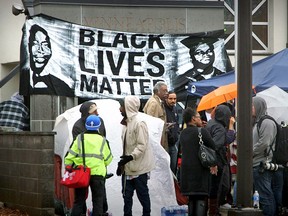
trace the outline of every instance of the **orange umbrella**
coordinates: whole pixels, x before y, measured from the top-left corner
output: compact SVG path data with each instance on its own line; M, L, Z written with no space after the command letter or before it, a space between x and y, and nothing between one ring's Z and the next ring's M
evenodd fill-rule
M228 101L236 98L237 96L237 84L235 83L233 83L228 85L222 86L218 88L204 96L203 96L198 105L197 110L198 111L200 111L210 109L217 106L218 105ZM252 87L253 89L255 88L253 87Z

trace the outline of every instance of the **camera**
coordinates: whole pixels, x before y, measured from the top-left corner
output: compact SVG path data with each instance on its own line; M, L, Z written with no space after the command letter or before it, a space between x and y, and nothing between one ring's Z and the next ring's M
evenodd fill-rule
M260 167L259 172L264 172L264 170L275 171L277 171L279 167L279 165L274 163L265 161L266 162L260 162Z

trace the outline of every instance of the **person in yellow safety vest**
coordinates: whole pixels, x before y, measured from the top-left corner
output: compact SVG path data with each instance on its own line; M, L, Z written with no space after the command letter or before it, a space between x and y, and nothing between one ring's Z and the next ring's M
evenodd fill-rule
M92 194L92 199L93 207L92 216L99 216L103 214L104 184L106 173L106 168L111 162L113 158L109 145L105 137L101 136L98 131L101 124L100 118L95 115L89 115L86 120L85 126L87 130L84 134L79 134L70 147L65 157L65 166L66 170L70 171L73 166L83 165L82 149L81 140L81 135L83 135L85 152L85 165L91 169L90 187ZM83 207L85 203L87 194L87 188L75 188L75 198L74 203L72 209L71 216L77 216L81 215Z

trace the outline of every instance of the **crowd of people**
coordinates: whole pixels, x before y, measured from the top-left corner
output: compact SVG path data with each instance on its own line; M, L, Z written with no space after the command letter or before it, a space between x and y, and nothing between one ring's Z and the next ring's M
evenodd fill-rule
M230 207L234 205L237 206L236 199L236 190L237 184L235 176L237 172L237 149L235 125L234 107L229 103L223 103L211 109L198 113L195 109L187 108L183 111L183 119L186 127L180 134L180 145L182 153L182 160L180 180L181 192L189 197L188 208L188 215L220 215L219 206ZM259 206L253 206L261 209L263 215L272 216L285 215L283 209L285 190L284 185L285 181L285 164L278 164L277 169L269 169L263 167L263 162L274 163L273 156L273 150L275 147L277 132L277 126L274 121L266 120L267 110L267 105L265 100L258 96L253 96L252 109L253 129L252 133L253 141L252 145L253 159L253 190L252 195L256 190L259 194ZM197 157L199 149L199 139L197 131L197 127L201 127L203 143L216 151L218 162L216 167L210 167L210 170L203 167ZM258 124L263 117L265 122L259 126ZM204 118L202 122L200 118Z
M123 153L120 158L116 172L117 175L122 177L122 193L124 204L123 211L125 216L132 216L133 200L134 191L136 191L137 197L143 209L142 216L151 216L151 204L148 185L148 181L150 177L150 172L155 168L155 163L153 153L149 141L148 128L144 118L139 115L141 103L139 97L135 96L126 96L123 100L119 100L119 110L123 118L121 122L123 126L122 133L122 139ZM179 125L178 114L175 107L177 99L174 92L168 92L167 84L163 82L157 82L153 89L153 94L146 104L143 109L144 113L154 117L159 118L164 121L161 139L161 144L171 157L170 164L171 169L175 174L177 166L177 157L178 149L177 145L179 136ZM81 118L77 120L72 129L73 141L65 157L65 166L68 171L73 163L79 165L79 158L81 162L81 154L75 153L75 146L80 135L84 133L84 143L88 145L94 145L94 150L104 145L99 137L105 137L106 132L103 120L98 114L97 109L97 105L93 102L87 101L80 106ZM100 187L96 190L92 190L92 197L93 209L97 207L97 211L92 210L92 215L108 215L108 206L105 194L105 180L107 174L101 167L101 173L97 173L98 169L91 173L91 177L101 179L104 183L104 187ZM85 202L87 196L88 188L84 189L75 189L75 198L72 210L71 215L84 215L87 210ZM105 167L109 165L104 156L100 157L101 151L99 157L95 156L91 157L91 152L85 151L86 157L86 164L93 163L97 161ZM89 125L89 118L92 116L99 117L99 124L93 123L98 126L93 131ZM89 181L91 189L97 183ZM96 199L98 193L103 194L103 197ZM97 134L94 137L87 134ZM109 141L106 142L109 150ZM113 158L111 151L110 158ZM95 139L93 144L92 139Z
M225 204L236 205L235 197L237 156L235 149L237 150L235 124L235 108L232 103L224 103L205 111L197 112L196 108L187 107L182 113L183 121L180 129L178 112L176 108L177 96L175 92L169 91L165 82L157 82L154 87L152 95L143 108L143 112L164 121L161 139L161 144L170 156L170 169L178 179L182 195L188 196L188 215L202 216L206 215L215 216L220 215L220 206ZM149 143L149 130L145 121L139 114L141 105L139 97L135 96L127 96L119 102L119 110L123 118L121 122L123 126L121 139L122 139L123 152L118 163L116 174L122 177L122 193L124 202L123 211L125 216L132 216L134 190L143 209L142 216L151 216L151 205L148 184L150 173L155 166L152 149ZM87 100L80 106L81 118L76 121L72 129L73 141L64 159L66 170L71 170L71 167L83 163L81 149L79 145L79 140L84 142L85 149L86 163L91 169L91 178L90 183L93 207L92 216L108 215L108 204L106 195L105 182L112 174L107 174L107 166L111 163L113 156L106 135L106 129L103 119L99 116L96 103ZM273 152L268 149L275 144L277 129L274 121L264 120L259 129L257 124L261 118L267 114L267 105L263 98L255 96L252 103L253 134L253 190L258 191L260 196L260 207L264 215L272 216L281 215L284 178L284 168L274 171L262 169L261 161L272 161ZM0 104L0 126L14 127L16 131L29 130L29 112L23 103L23 97L16 92L11 99ZM199 147L199 127L202 135L203 144L215 150L217 155L217 164L209 168L203 167L198 157ZM75 188L75 197L71 216L86 215L87 210L86 203L88 188ZM181 165L177 162L181 154ZM232 194L234 184L234 198Z

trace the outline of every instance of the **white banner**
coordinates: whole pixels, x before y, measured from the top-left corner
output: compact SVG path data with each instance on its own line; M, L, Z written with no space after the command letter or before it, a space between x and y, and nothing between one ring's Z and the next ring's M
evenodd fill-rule
M219 38L224 31L206 32L188 35L154 34L120 32L105 30L74 24L43 15L38 15L26 20L23 29L23 35L21 47L21 78L20 91L23 95L38 94L49 94L90 98L122 98L127 95L136 95L143 99L149 98L156 82L161 80L166 82L170 90L175 90L178 94L186 92L185 87L190 80L197 80L206 79L226 72L232 68L224 46L224 40ZM203 59L201 67L196 62L200 62L200 57L208 56ZM195 53L197 47L203 51ZM194 57L197 53L198 57Z

